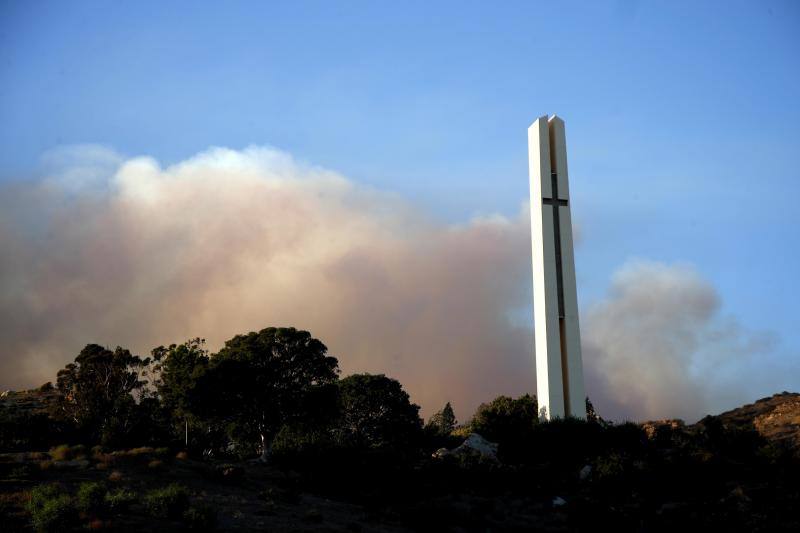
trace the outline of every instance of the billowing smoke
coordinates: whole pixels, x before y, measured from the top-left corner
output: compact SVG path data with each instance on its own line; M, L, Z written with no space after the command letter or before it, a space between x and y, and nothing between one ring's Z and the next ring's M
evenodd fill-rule
M476 220L462 226L441 225L396 197L356 185L335 173L296 162L282 152L258 148L236 151L215 148L165 170L149 157L123 161L95 147L80 147L80 156L63 151L47 160L55 162L49 176L40 183L3 191L0 245L4 251L2 263L0 386L14 388L46 381L87 342L126 346L145 354L156 345L202 336L214 350L233 335L272 325L290 325L306 329L326 343L345 373L360 371L381 372L399 379L428 413L451 400L464 412L471 412L476 403L500 393L522 394L534 383L531 331L511 323L508 313L530 301L529 267L524 258L531 249L523 212L517 221L500 217Z
M642 261L631 261L618 270L613 279L606 299L592 306L585 315L583 337L585 369L589 394L602 411L613 413L615 417L631 419L677 417L691 420L753 400L759 385L748 367L758 362L753 359L771 352L774 340L770 335L749 333L734 320L723 316L720 311L720 299L715 289L688 265L671 265ZM777 368L771 368L775 376L781 371Z
M46 178L3 187L0 200L0 388L34 386L48 380L88 342L124 346L143 354L158 345L204 336L213 351L234 335L272 325L290 325L311 331L338 357L344 374L362 371L385 373L400 380L427 415L451 400L463 419L481 402L500 394L531 393L535 383L531 321L518 318L531 304L529 221L526 208L515 218L496 217L477 219L462 225L444 225L393 195L360 186L331 171L303 164L274 149L252 148L241 151L213 149L166 169L150 158L126 159L102 147L84 146L49 154ZM588 390L603 415L636 417L701 415L715 389L706 390L707 357L729 364L747 355L718 352L730 346L718 328L718 299L713 289L689 269L637 263L623 269L614 280L608 300L596 305L584 318ZM744 346L736 336L737 350L751 353L760 346Z

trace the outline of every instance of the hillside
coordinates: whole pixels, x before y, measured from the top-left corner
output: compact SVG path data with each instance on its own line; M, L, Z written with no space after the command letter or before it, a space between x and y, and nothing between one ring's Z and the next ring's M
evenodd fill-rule
M762 436L770 442L784 446L792 450L796 453L800 453L800 393L782 392L769 397L760 399L755 402L719 414L718 418L726 425L742 429L753 428Z
M500 438L500 462L474 456L430 454L440 444L422 443L420 456L398 462L398 456L303 446L271 466L236 457L205 457L172 447L113 450L101 446L20 447L28 427L8 424L10 419L43 424L54 396L48 388L1 394L0 411L5 418L4 431L18 450L0 449L0 531L31 531L31 502L42 487L58 487L49 502L71 502L51 525L62 531L85 528L122 531L202 529L292 531L576 531L609 528L619 531L668 531L691 523L696 527L721 527L731 531L794 531L800 524L795 511L800 502L798 449L800 393L780 393L687 426L677 420L615 425L566 421L538 424L527 437L513 432L511 441ZM179 484L176 513L153 504L171 484ZM100 491L100 504L81 508L81 497L88 487ZM448 447L461 441L451 435Z

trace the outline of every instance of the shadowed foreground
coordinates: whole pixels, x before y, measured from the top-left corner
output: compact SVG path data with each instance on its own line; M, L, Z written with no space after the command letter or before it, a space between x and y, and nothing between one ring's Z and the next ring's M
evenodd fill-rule
M121 348L114 351L90 344L58 376L57 382L31 391L3 393L0 405L0 529L4 531L62 531L92 529L113 531L180 530L303 531L570 531L611 527L618 531L670 531L684 527L751 531L794 531L800 528L800 459L800 394L782 393L688 426L679 420L615 424L600 419L587 399L588 420L538 421L536 397L499 397L481 406L468 422L458 425L449 403L424 424L400 383L383 375L358 374L339 379L336 359L327 355L325 346L306 332L288 328L270 328L232 338L218 354L208 354L200 340L154 349L151 358L142 359Z

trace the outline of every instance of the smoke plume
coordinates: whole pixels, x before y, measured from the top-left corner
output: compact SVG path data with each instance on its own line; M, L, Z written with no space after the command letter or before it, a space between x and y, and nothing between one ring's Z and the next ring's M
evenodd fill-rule
M501 394L532 392L535 384L531 321L514 318L531 305L529 212L524 207L517 217L480 218L461 225L445 225L394 195L360 186L336 173L296 161L278 150L252 147L242 151L214 148L166 169L148 157L127 159L99 146L82 146L49 154L44 179L5 185L0 196L0 388L22 388L47 381L88 342L127 347L144 355L155 346L202 336L213 351L233 335L270 326L290 325L307 330L325 342L345 373L362 372L384 373L400 380L426 415L453 401L462 420L479 404ZM703 357L731 358L717 350L731 345L718 339L718 298L713 289L689 269L646 263L626 266L613 281L608 299L595 305L584 319L588 389L602 415L635 417L699 415L708 408L710 391L705 391ZM746 346L734 326L735 359L746 358L761 346Z

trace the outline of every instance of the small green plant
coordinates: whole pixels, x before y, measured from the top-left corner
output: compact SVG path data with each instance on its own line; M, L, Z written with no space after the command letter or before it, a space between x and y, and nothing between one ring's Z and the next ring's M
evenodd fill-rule
M30 499L26 507L31 515L31 525L35 531L52 531L69 527L75 522L77 514L72 499L60 486L53 484L36 486L31 492Z
M106 488L103 482L84 482L79 485L76 497L76 505L79 510L88 513L99 514L106 510Z
M193 530L209 531L216 528L217 520L217 515L215 510L208 506L202 505L195 505L187 509L183 516L186 528Z
M120 488L105 494L105 504L110 512L114 513L126 511L136 500L136 495L134 492Z
M189 505L189 497L187 489L180 484L174 483L165 487L151 491L145 496L144 503L151 515L157 517L176 518L180 518L187 509Z

